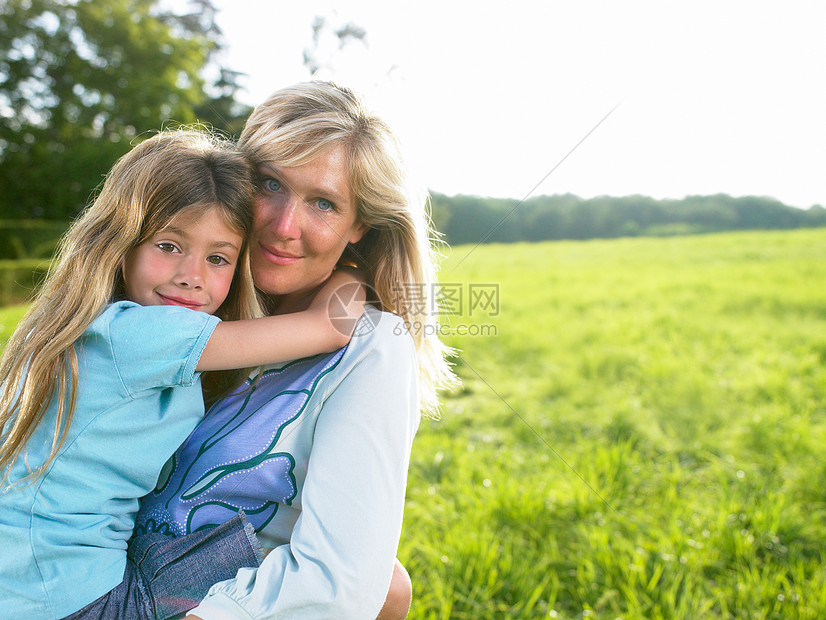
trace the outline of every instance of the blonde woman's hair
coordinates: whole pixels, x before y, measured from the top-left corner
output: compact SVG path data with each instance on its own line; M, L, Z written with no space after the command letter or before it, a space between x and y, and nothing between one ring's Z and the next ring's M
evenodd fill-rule
M259 317L260 313L251 276L246 242L252 227L252 203L258 179L250 159L233 145L213 134L194 129L164 130L136 146L113 165L93 203L74 222L61 241L53 266L29 309L6 345L0 366L0 470L6 480L11 465L21 453L52 400L56 401L56 419L51 451L46 461L30 471L31 478L41 475L56 456L65 438L75 412L78 383L78 362L74 344L108 304L124 295L122 263L129 252L181 216L197 215L217 207L228 225L242 235L244 242L228 297L215 314L226 320ZM204 376L205 396L211 401L241 381L244 371Z
M370 228L358 243L346 246L341 261L354 263L364 270L368 283L378 298L375 302L379 308L399 315L409 328L418 352L422 409L432 414L437 407L436 391L457 381L446 361L448 350L436 335L431 299L436 279L436 233L431 225L426 195L417 196L411 189L396 137L387 124L369 111L351 90L328 82L305 82L277 91L253 111L240 135L239 146L248 149L258 162L287 167L303 165L333 147L343 146L347 154L350 187L357 206L357 221Z

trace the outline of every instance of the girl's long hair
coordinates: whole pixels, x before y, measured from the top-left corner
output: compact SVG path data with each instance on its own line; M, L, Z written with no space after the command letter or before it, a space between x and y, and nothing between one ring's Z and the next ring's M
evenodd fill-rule
M215 315L228 320L260 316L250 272L246 241L252 228L252 202L257 183L255 171L248 158L232 144L212 134L196 129L164 130L136 146L113 166L93 203L75 221L64 236L48 276L6 346L0 365L0 471L5 482L11 465L24 451L26 444L52 401L56 403L55 427L50 453L45 462L29 468L31 478L41 475L56 456L65 438L76 407L78 383L78 359L74 344L108 304L123 294L122 264L129 251L153 236L178 216L219 208L228 225L243 235L244 243L229 294ZM206 397L211 400L238 383L244 371L204 377Z
M397 314L404 320L414 340L418 354L420 391L423 411L433 413L437 406L436 390L455 384L456 379L445 359L450 351L437 337L432 296L436 283L438 234L431 225L426 194L417 194L411 187L395 135L384 121L369 111L351 90L328 82L315 81L302 83L277 91L253 111L240 135L239 146L246 148L258 162L288 167L303 165L334 146L344 146L348 156L350 186L357 204L357 220L370 228L360 241L345 249L341 260L354 263L362 269L378 298L374 303L381 309Z

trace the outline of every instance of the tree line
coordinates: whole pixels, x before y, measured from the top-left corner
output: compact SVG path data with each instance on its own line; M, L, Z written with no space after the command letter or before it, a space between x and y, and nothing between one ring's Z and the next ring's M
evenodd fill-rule
M806 210L792 207L772 198L751 196L737 197L722 194L659 200L639 195L620 197L603 196L587 199L570 194L536 196L523 201L462 195L452 196L434 193L431 197L432 218L435 226L450 245L484 243L604 238L693 234L722 231L765 229L784 229L826 226L826 209L817 204Z

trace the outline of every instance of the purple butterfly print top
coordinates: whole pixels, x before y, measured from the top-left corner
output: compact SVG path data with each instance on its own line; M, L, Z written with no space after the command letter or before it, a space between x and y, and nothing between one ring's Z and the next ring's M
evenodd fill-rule
M302 359L279 368L266 370L211 408L204 419L165 466L155 491L143 498L136 524L136 533L159 532L176 537L224 523L242 510L258 532L267 525L282 505L290 505L296 496L297 488L294 472L296 460L289 450L283 449L285 436L290 436L291 426L301 415L322 378L338 365L345 348L333 354Z

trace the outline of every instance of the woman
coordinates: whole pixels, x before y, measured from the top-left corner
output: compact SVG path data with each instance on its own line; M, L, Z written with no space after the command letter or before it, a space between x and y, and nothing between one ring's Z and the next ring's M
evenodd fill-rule
M410 450L421 412L435 408L436 390L454 380L444 358L446 349L432 334L427 295L436 276L424 201L410 198L397 144L387 124L367 112L350 90L315 81L277 91L251 114L239 141L259 163L261 187L255 203L251 263L254 280L272 315L303 310L339 264L356 264L365 274L373 299L348 346L338 352L266 368L239 391L216 404L183 447L155 492L144 499L138 519L139 532L171 531L179 536L223 523L242 510L269 551L258 569L241 569L235 579L218 583L191 613L193 617L374 618L379 613L390 583L400 531Z

